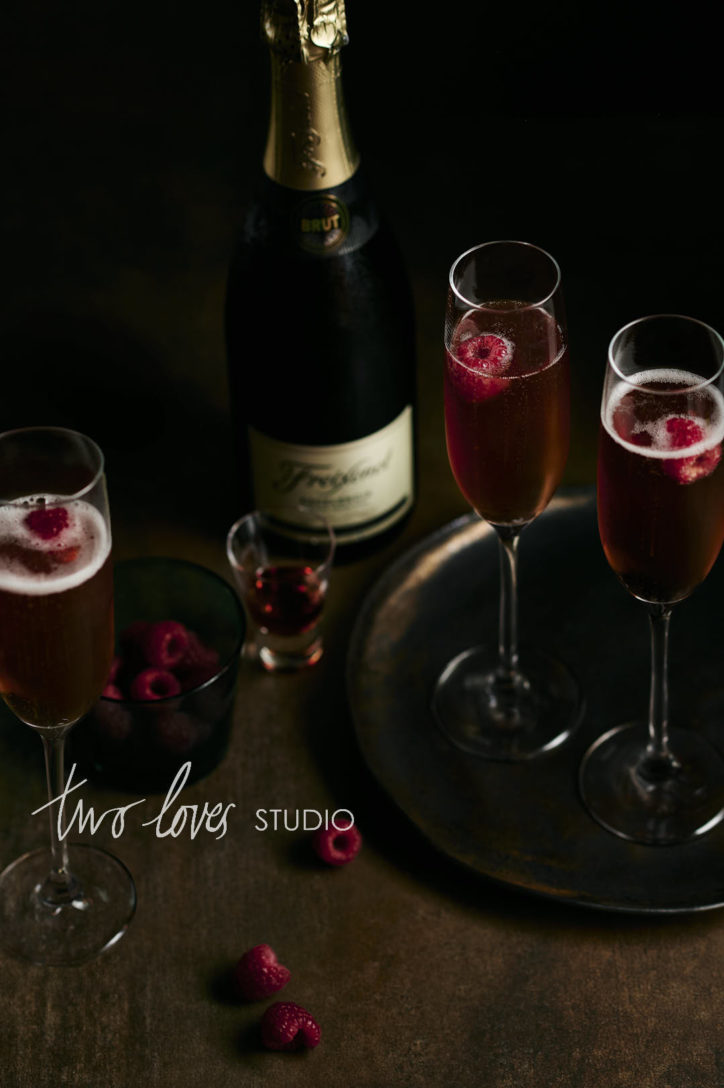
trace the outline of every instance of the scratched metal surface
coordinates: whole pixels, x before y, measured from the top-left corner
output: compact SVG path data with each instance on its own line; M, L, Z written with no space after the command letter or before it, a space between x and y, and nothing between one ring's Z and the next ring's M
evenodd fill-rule
M690 844L665 848L629 844L599 827L582 807L577 790L577 768L588 745L605 729L645 714L648 694L648 624L644 611L620 586L604 560L598 537L593 492L578 490L555 500L547 512L522 535L520 570L520 641L536 642L559 655L579 678L587 705L576 735L556 752L522 764L493 763L460 753L440 734L430 711L431 688L445 663L463 649L496 634L498 579L496 539L489 528L470 515L447 525L400 558L377 582L357 619L348 660L348 685L359 745L372 772L402 810L439 850L476 871L516 888L586 906L626 912L663 913L707 909L724 904L724 824ZM724 590L721 568L715 568L706 583L673 613L670 674L673 722L702 729L714 743L724 740L724 684L720 678L721 641L718 622Z

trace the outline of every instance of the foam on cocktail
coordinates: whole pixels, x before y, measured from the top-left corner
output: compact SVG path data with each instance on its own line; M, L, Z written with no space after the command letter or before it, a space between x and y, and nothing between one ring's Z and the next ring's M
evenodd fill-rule
M697 457L724 441L724 398L717 387L703 385L701 376L683 370L671 369L658 369L643 372L616 386L601 413L602 424L614 440L629 451L648 458L666 459ZM661 401L668 395L685 397L690 394L709 401L711 405L711 414L706 418L696 415L687 416L702 432L704 438L692 444L681 446L672 444L669 422L682 416L680 411L663 414L653 420L636 420L631 428L631 435L647 436L651 443L644 444L640 441L628 441L615 426L615 416L626 396L635 395L636 387L647 387L654 383L674 386L670 394L665 390L642 390L644 402L649 393L652 400L656 397Z
M31 496L0 507L0 590L28 595L48 595L77 587L91 578L101 567L109 555L111 544L110 533L102 516L96 508L81 500L63 501L51 496ZM65 527L49 540L31 529L27 522L30 511L38 509L44 503L46 508L61 504L68 516Z

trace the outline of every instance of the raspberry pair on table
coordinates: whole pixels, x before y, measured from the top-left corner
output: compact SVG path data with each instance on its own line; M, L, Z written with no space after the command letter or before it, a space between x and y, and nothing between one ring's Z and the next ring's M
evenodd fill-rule
M266 1009L261 1021L261 1036L264 1046L273 1050L290 1051L316 1047L320 1041L321 1033L319 1026L309 1012L294 1002L275 1002ZM288 968L280 964L273 949L268 944L261 944L247 951L241 958L234 971L234 981L239 996L248 1001L262 1000L281 990L289 981L291 974Z
M289 1051L317 1047L321 1037L320 1027L308 1011L294 1002L275 1002L266 1009L261 1021L261 1036L264 1046L271 1050ZM266 943L252 948L241 957L234 971L234 983L239 996L248 1001L263 1000L285 987L291 976L289 969L279 962L274 950ZM329 864L337 867L352 861L361 848L362 837L355 825L339 830L333 827L316 832L312 841L313 847L320 858Z

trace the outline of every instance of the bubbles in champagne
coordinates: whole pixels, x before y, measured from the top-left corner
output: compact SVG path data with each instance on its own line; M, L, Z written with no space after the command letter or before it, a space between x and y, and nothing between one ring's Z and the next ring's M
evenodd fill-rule
M0 507L0 589L30 595L46 595L77 587L93 576L105 561L110 551L110 533L102 516L96 508L82 500L64 501L43 495L26 497ZM50 508L64 508L68 516L61 530L48 539L31 530L27 522L29 509Z
M724 398L717 387L703 385L701 376L683 370L657 369L643 372L617 384L602 409L601 417L603 425L612 438L626 449L641 456L658 459L691 458L707 452L724 441ZM672 443L672 422L683 418L692 424L691 435L703 435L697 442L679 445Z

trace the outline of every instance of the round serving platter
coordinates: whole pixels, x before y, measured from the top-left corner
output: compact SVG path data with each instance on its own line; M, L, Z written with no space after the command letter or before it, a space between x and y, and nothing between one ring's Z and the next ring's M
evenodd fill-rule
M585 704L581 723L571 740L547 755L521 763L490 762L461 752L441 734L430 708L435 681L448 661L470 645L497 638L498 557L495 533L472 514L441 528L392 564L370 592L357 619L348 655L347 684L358 742L370 770L397 805L439 850L479 873L519 889L594 908L633 913L680 913L724 906L724 822L691 843L663 848L626 842L600 827L582 807L577 788L578 766L590 742L613 726L645 716L648 699L649 652L647 615L622 587L607 565L599 542L593 491L563 492L540 518L523 532L520 550L520 638L562 658L581 683ZM724 747L724 570L720 561L702 586L673 612L671 639L670 686L672 723L698 728L718 747Z

